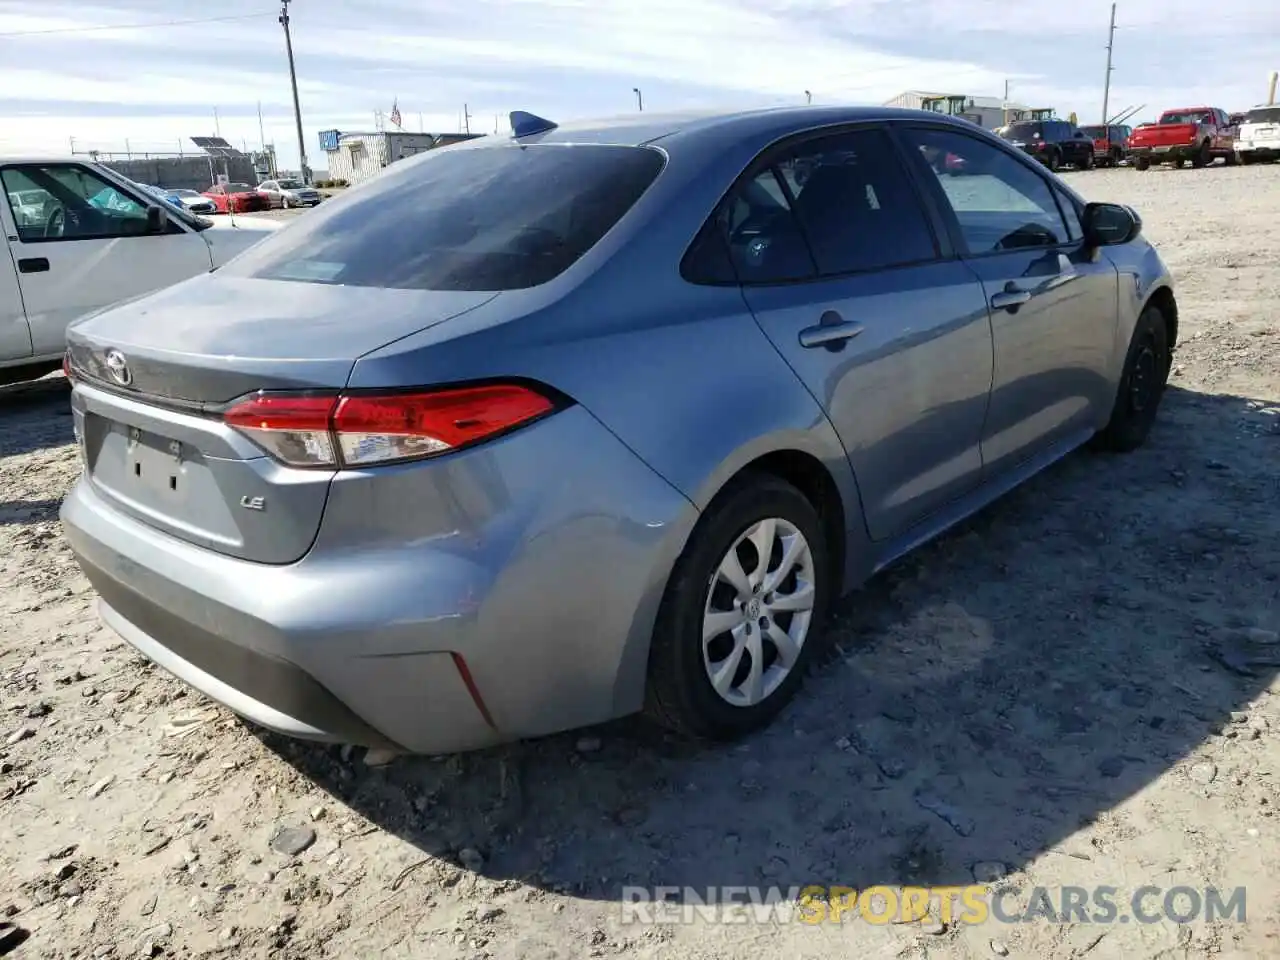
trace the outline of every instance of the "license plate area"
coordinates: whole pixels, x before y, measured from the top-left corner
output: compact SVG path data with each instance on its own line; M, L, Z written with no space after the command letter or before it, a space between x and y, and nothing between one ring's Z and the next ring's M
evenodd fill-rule
M147 513L188 524L194 519L193 504L209 497L212 478L204 455L195 446L154 430L113 420L92 413L85 416L83 443L91 478L96 485L121 501Z

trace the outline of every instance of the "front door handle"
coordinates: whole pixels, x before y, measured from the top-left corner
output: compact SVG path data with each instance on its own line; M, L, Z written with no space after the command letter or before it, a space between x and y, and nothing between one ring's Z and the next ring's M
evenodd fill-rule
M799 344L805 348L824 347L832 352L843 349L847 341L863 332L863 324L851 321L846 321L836 311L827 311L822 316L818 324L801 330L799 334Z
M1007 289L992 295L990 302L991 308L997 310L1012 310L1029 302L1033 298L1030 291L1015 289Z
M22 258L17 261L18 268L20 273L27 274L42 272L47 272L50 268L50 264L47 258L40 257L38 258Z

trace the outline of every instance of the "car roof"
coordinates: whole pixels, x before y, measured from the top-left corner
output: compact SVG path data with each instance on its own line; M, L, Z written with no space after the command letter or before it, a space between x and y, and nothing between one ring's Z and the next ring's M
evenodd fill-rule
M520 143L592 143L639 146L662 141L693 141L729 135L751 137L792 123L797 130L834 124L896 119L950 122L964 129L973 129L975 125L967 121L928 111L880 106L784 106L730 111L710 110L664 113L643 113L568 122L544 133L536 133L520 138ZM481 148L510 142L515 138L483 137L451 146Z
M95 162L84 157L77 157L61 155L0 155L0 163L7 164L57 164L74 163L78 164Z

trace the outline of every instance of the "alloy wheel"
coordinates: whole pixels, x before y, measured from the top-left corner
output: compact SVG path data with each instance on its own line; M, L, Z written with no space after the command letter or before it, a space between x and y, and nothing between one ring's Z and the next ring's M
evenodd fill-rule
M815 597L815 562L812 548L801 531L793 524L781 518L765 518L753 524L740 535L722 559L709 583L703 618L702 643L704 665L712 687L725 702L737 707L751 707L765 700L777 690L794 668L811 627Z

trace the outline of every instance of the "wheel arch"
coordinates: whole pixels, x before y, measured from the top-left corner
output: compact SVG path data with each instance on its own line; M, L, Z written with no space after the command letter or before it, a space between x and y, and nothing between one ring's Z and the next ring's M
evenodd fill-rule
M1154 306L1160 310L1165 322L1169 349L1171 353L1177 343L1178 331L1178 306L1172 288L1166 284L1161 284L1151 291L1143 305L1143 310L1150 306Z
M851 466L830 423L825 421L807 430L786 431L758 439L739 448L719 465L690 498L700 515L680 540L669 549L670 561L665 570L654 570L652 608L629 636L615 682L614 699L620 714L639 710L644 698L652 635L658 605L667 592L676 562L684 555L700 530L702 518L723 496L755 474L768 474L792 484L815 506L827 534L838 597L869 576L874 566L873 551L862 515L860 494Z

